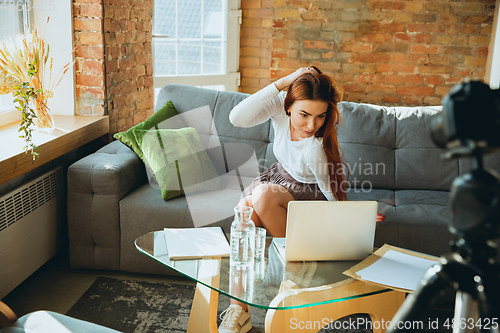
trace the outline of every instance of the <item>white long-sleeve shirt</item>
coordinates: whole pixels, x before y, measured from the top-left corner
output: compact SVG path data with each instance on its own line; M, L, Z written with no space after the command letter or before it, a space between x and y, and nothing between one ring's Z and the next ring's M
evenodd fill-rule
M258 125L270 119L274 130L274 140L273 151L275 156L289 174L296 180L303 183L317 183L320 189L328 201L336 200L331 188L329 180L328 165L327 158L322 146L323 137L316 137L312 136L299 141L292 141L290 134L290 118L285 114L284 107L284 101L286 96L286 92L280 92L273 83L247 98L238 104L231 112L229 116L230 122L237 127L250 127Z

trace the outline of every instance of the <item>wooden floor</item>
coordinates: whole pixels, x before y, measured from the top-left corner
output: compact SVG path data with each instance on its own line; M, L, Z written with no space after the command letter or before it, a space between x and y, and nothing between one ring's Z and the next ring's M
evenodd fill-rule
M12 308L18 317L30 312L41 310L48 310L65 314L92 284L99 276L111 277L119 279L130 279L146 281L173 283L189 285L196 285L187 278L180 277L155 275L101 270L81 269L71 269L69 266L69 259L68 252L66 249L55 256L10 293L1 300Z
M27 313L39 310L47 310L65 314L92 284L99 276L110 277L120 279L129 279L156 282L163 282L175 284L194 285L196 284L187 278L172 276L149 275L145 274L111 271L102 270L80 269L71 269L69 266L69 257L67 251L62 251L44 265L4 298L1 300L13 309L17 316L20 317ZM444 305L438 306L439 310L447 309L452 304L453 300L449 294L444 301Z

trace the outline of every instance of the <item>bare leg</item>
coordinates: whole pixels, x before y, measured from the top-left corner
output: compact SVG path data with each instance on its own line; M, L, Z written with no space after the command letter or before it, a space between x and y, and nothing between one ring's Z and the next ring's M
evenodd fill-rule
M292 195L282 186L275 184L261 184L254 189L252 196L253 206L255 211L259 217L263 226L272 237L285 237L286 231L286 223L288 202L295 200Z
M232 284L231 287L232 291L237 293L237 296L241 296L244 292L242 285L242 277L241 275L237 275L233 278L237 281L234 281L232 278L230 282ZM241 306L243 311L248 312L248 305L244 303L238 301L232 298L230 298L230 304L236 304Z

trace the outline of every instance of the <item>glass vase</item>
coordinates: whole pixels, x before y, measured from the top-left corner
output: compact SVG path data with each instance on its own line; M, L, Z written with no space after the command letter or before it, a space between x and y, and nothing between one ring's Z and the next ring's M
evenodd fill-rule
M40 94L34 102L36 118L34 119L34 123L37 130L45 131L50 132L55 128L54 120L52 112L48 106L48 98L45 98Z

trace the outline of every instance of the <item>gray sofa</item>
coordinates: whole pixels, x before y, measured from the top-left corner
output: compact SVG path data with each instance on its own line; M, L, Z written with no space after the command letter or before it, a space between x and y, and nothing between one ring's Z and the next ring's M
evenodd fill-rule
M0 326L0 333L51 333L56 332L91 333L120 333L119 331L99 325L86 321L78 319L62 314L50 311L36 311L24 315L7 326L3 327Z
M148 273L172 273L135 250L134 239L142 234L167 227L186 227L218 225L228 231L233 218L232 209L238 202L241 191L257 175L276 161L272 151L272 128L268 122L249 129L236 128L228 120L230 110L247 95L242 93L222 92L181 85L167 85L161 89L155 107L155 112L169 100L173 102L186 126L195 127L225 187L216 191L192 194L164 201L142 162L134 152L118 141L111 142L100 150L74 163L68 170L68 217L71 266L75 268L109 269ZM343 102L339 106L344 121L338 136L350 171L348 200L375 200L379 202L379 212L386 216L386 220L377 225L375 244L379 246L385 243L436 255L449 251L449 240L454 237L446 230L451 217L448 207L449 189L454 178L470 170L471 162L464 158L448 161L441 160L442 150L435 147L428 134L429 120L441 107L389 107ZM486 156L486 166L500 172L500 154Z

